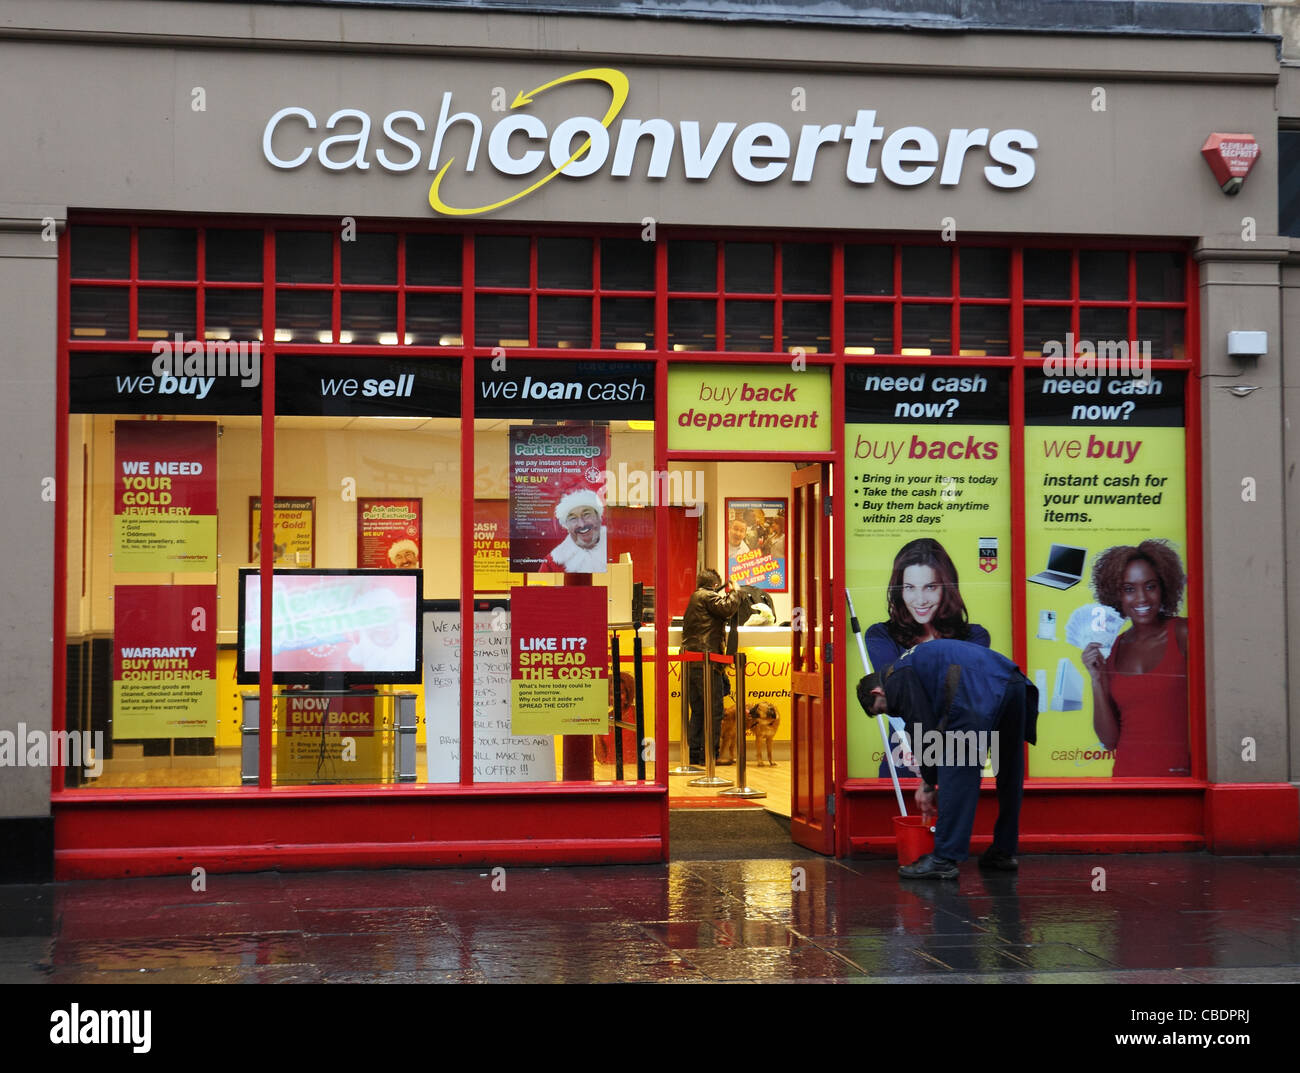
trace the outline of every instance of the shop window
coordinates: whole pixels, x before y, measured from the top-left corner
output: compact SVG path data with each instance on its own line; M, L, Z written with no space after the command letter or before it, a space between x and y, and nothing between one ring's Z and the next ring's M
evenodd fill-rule
M1067 335L1071 330L1071 310L1067 307L1038 307L1028 306L1024 309L1023 320L1023 354L1027 357L1041 357L1046 342L1053 341L1063 348Z
M71 271L74 278L87 279L127 279L130 273L130 229L125 227L80 226L70 230Z
M615 684L627 703L620 715L625 722L635 722L633 592L637 585L652 608L659 515L649 508L657 501L669 504L670 544L694 561L699 519L687 513L699 490L694 473L661 481L654 472L653 367L650 363L547 360L495 371L490 360L479 360L476 370L474 545L475 713L474 782L545 783L564 778L566 727L582 721L578 733L593 753L595 778L603 783L618 779L617 754L622 749L622 781L637 781L638 737L634 731L614 731L610 724ZM642 668L644 735L653 733L655 674L653 630L646 628ZM547 392L527 398L501 388L526 382ZM529 658L512 683L512 652L516 646ZM448 765L430 744L430 780ZM530 702L530 690L554 690L555 702ZM573 700L580 706L560 715L558 699ZM645 778L652 781L656 770L651 756ZM430 743L439 740L431 717ZM583 678L601 683L586 689Z
M128 338L130 292L127 288L73 286L71 296L71 329L73 337L79 339L124 339Z
M772 351L774 339L773 333L774 305L770 302L739 300L728 300L725 304L726 326L726 350Z
M668 243L668 289L672 292L717 292L717 265L716 242L693 240L676 240Z
M1009 328L1010 310L1004 306L981 306L963 305L960 311L961 341L959 351L960 355L975 357L1008 355L1010 351Z
M1126 300L1129 296L1128 255L1126 251L1097 250L1080 250L1079 255L1079 297L1083 300Z
M498 287L528 287L530 283L530 240L525 236L478 236L475 240L475 281L477 286Z
M1010 297L1010 250L1003 248L983 248L973 247L960 250L960 293L962 297L1005 298Z
M902 308L902 330L901 353L919 356L951 353L952 334L951 329L951 308L945 304L905 304Z
M591 346L592 328L592 303L590 298L543 296L538 299L538 345L542 347L572 348L577 347L585 348Z
M529 300L527 296L480 294L475 298L475 342L477 346L525 347L530 345L529 318Z
M189 339L196 334L196 293L190 288L170 289L141 287L138 293L138 327L137 334L140 339L154 339L169 338L177 331Z
M830 348L830 304L823 302L787 302L782 304L782 346L788 351L796 347L803 348L806 353L826 353Z
M1025 299L1056 300L1067 300L1071 298L1071 266L1072 256L1069 250L1057 250L1028 248L1023 251L1023 294Z
M250 495L257 493L260 457L258 417L220 412L173 414L145 421L135 413L89 412L117 401L112 384L88 374L105 362L137 384L150 373L151 352L126 355L86 355L86 364L74 364L71 385L73 412L69 419L67 630L68 665L80 668L79 680L69 694L65 728L100 736L99 770L69 768L67 785L107 790L240 786L241 692L234 678L238 567L248 561L246 518ZM215 399L257 394L257 388L240 388L237 379L219 377L202 402L176 389L162 398L128 393L140 409L200 408Z
M853 295L891 295L895 293L893 248L889 246L861 245L845 245L844 252L845 293Z
M829 295L831 291L831 246L824 244L784 243L781 248L782 266L782 291L787 294Z
M538 287L547 289L592 290L592 267L593 243L591 239L543 237L538 240Z
M333 236L327 232L291 231L278 231L275 236L276 279L280 282L291 283L332 283L334 278L333 265Z
M889 303L851 303L845 305L844 317L845 323L845 351L850 354L881 354L894 352L894 306Z
M407 293L406 300L406 341L412 346L462 346L462 305L460 294Z
M770 294L774 292L775 254L774 245L766 243L743 243L732 242L724 244L725 268L725 290L730 293Z
M340 316L340 341L347 341L356 344L378 344L393 345L397 344L397 293L360 291L352 292L344 290L341 295Z
M904 295L915 296L948 296L952 294L952 251L950 247L903 246L901 252L902 290Z
M138 235L139 278L154 280L195 280L197 260L197 232L193 229L159 228L140 228Z
M332 342L332 291L278 290L276 297L276 321L275 338L277 342L313 343L318 342Z
M605 291L650 291L655 289L655 244L637 239L603 238L601 242L601 288Z
M220 290L207 287L204 296L204 339L221 340L251 340L260 339L263 313L263 299L260 290Z
M674 351L717 350L716 302L704 300L670 299L668 303L668 324L669 344Z
M1143 252L1136 253L1136 269L1137 291L1137 301L1180 302L1184 299L1185 273L1185 262L1182 256L1173 252Z
M340 279L343 284L357 284L380 285L397 284L397 257L398 237L394 234L358 232L347 240L340 242Z
M457 235L423 234L406 235L406 281L408 285L460 287L462 280L462 238Z
M263 233L259 230L231 230L216 228L207 228L204 235L205 251L205 279L210 282L260 282L262 278L263 254Z
M654 300L647 298L619 298L603 297L601 301L601 335L600 346L604 349L645 350L653 348L654 338Z

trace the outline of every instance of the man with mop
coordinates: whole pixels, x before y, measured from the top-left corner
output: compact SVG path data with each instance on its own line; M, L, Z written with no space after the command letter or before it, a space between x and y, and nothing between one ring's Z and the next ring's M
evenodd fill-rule
M936 639L916 646L880 673L867 674L858 685L858 699L869 716L890 713L917 727L913 748L922 774L915 800L923 815L934 814L940 792L944 807L937 820L934 852L899 870L902 877L920 879L950 879L958 876L958 864L967 857L978 798L985 750L964 747L974 740L991 743L998 798L998 812L992 847L981 856L980 866L1008 872L1017 869L1018 824L1024 777L1024 742L1036 742L1037 690L1013 662L995 651L967 641Z

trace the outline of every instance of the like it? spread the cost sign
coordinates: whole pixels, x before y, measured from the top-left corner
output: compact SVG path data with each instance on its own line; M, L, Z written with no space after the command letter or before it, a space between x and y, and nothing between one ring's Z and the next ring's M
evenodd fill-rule
M811 369L794 372L787 368L737 370L726 366L699 365L669 369L669 450L711 450L802 453L831 450L830 416L831 410L829 370Z

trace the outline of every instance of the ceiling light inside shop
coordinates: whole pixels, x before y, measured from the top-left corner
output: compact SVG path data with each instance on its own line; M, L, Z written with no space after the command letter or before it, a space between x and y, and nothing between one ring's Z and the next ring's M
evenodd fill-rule
M88 337L101 338L107 336L107 329L100 327L82 327L73 329L73 337Z
M145 329L138 329L138 338L145 339L167 338L169 333L165 330Z
M275 342L291 342L294 337L292 331L285 329L276 329L274 333L274 338Z
M987 356L987 350L983 349L959 349L959 356L965 356L972 357L977 356L982 357Z
M903 347L900 352L904 356L930 356L932 352L930 348L908 347Z
M379 343L382 345L398 345L398 338L396 332L385 332L379 334ZM404 334L404 345L410 345L412 342L412 337L410 333Z
M800 352L807 354L815 354L819 352L817 346L797 345L789 347L788 353L794 354Z
M869 346L845 346L845 354L850 355L874 355L877 348Z
M439 337L438 346L463 346L463 337L460 335L443 335Z
M215 340L224 341L231 339L231 333L229 329L205 329L204 336L206 340Z
M629 420L626 425L630 431L653 431L654 427L654 422L645 420Z
M505 347L526 347L530 345L528 339L499 339L497 345Z
M643 351L647 349L647 344L643 342L615 342L615 350L632 351Z

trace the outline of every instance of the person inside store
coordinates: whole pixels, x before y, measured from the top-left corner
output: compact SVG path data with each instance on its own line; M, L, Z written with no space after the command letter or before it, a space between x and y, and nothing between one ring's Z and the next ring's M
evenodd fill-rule
M914 648L880 671L863 677L858 684L858 698L868 715L889 714L920 730L926 747L918 749L921 780L914 799L925 823L935 822L934 851L899 869L900 876L911 879L957 879L960 862L968 858L985 754L991 754L996 780L998 811L992 844L979 859L980 867L1001 871L1015 871L1024 776L1024 743L1035 743L1039 692L1015 663L999 653L973 642L938 638ZM978 748L971 748L970 731L989 735ZM941 734L939 750L929 744L934 734ZM940 763L925 763L935 757Z
M1148 539L1136 546L1118 545L1099 554L1093 564L1092 582L1097 601L1113 608L1131 623L1116 639L1107 658L1096 641L1083 648L1082 661L1092 680L1094 730L1101 744L1115 752L1113 777L1184 776L1190 774L1187 668L1188 620L1177 615L1187 579L1180 558L1168 540Z
M906 544L896 553L888 585L888 620L874 624L867 630L864 640L873 669L878 671L891 664L914 645L938 639L955 639L990 648L991 640L988 631L980 625L969 622L967 608L960 593L957 569L943 545L933 538L920 538ZM902 721L893 721L894 731L890 738L890 749L899 757L897 731L902 730ZM881 778L890 778L889 759L882 756L878 773Z
M607 535L603 520L604 504L599 495L591 489L582 488L567 493L560 498L554 512L556 520L568 531L564 541L551 550L538 567L538 573L601 573L607 570Z
M746 594L740 589L723 588L722 579L716 570L707 567L697 575L695 590L689 600L682 620L680 653L725 654L725 626L747 600ZM688 734L690 764L704 764L704 661L684 664L689 707ZM717 756L723 713L723 700L729 690L726 674L721 667L710 663L713 755Z

